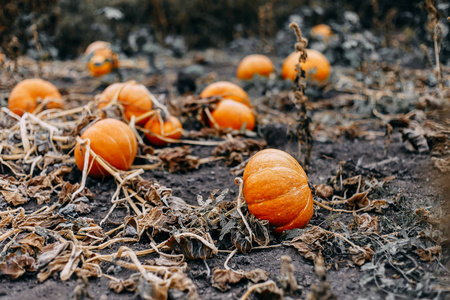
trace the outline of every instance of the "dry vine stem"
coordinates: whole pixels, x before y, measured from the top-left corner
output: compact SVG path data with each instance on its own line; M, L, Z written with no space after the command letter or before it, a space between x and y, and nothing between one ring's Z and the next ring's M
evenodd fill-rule
M308 40L304 38L298 25L294 22L289 25L289 28L294 30L298 41L295 45L295 50L300 53L299 60L296 66L297 75L294 82L295 94L295 105L299 117L296 131L298 139L298 159L306 171L308 171L311 159L312 147L312 141L313 141L310 127L311 121L307 114L307 110L306 106L307 102L307 98L305 95L306 83L305 72L301 67L300 63L305 63L307 58L306 48L308 44Z

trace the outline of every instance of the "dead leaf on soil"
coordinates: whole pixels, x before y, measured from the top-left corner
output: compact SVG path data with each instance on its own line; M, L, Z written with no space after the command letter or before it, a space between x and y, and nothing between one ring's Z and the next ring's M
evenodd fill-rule
M190 155L191 151L189 146L182 146L184 147L166 148L160 152L158 156L162 161L165 166L169 168L169 172L173 173L179 171L183 172L187 172L192 169L196 169L200 166L200 161L199 157Z
M218 289L223 292L227 291L231 286L228 284L233 284L239 282L245 278L255 283L262 281L266 281L268 279L269 273L261 269L256 269L248 271L238 270L237 271L230 269L227 270L225 269L214 268L213 273L212 285Z
M365 245L363 248L364 251L361 251L361 250L357 248L351 247L348 249L352 260L356 265L361 266L367 262L371 261L373 256L374 252L369 245Z
M445 173L449 173L450 171L450 157L446 158L442 158L432 157L432 160L434 165L440 172Z
M7 203L12 205L15 206L27 203L28 201L28 199L24 198L20 192L16 191L10 191L2 190L0 192Z
M324 184L314 185L317 196L324 199L328 199L332 197L334 192L333 188L331 186Z
M290 241L283 243L284 245L293 246L299 251L301 255L307 259L314 260L317 256L322 254L321 253L324 247L321 243L325 241L328 237L326 232L319 227L315 226L310 228L305 231L299 236L294 238Z
M352 224L348 225L349 229L355 228L359 231L364 234L379 233L378 228L378 217L376 216L370 216L369 214L365 213L361 215L354 214L354 224Z
M442 247L440 246L432 246L434 247L429 247L425 249L421 248L416 249L415 252L419 257L422 261L431 262L435 260L436 258L440 258Z
M33 272L37 271L34 265L35 259L27 255L18 255L14 253L10 253L5 256L4 261L0 262L0 273L8 276L14 280L18 278L23 275L26 271Z

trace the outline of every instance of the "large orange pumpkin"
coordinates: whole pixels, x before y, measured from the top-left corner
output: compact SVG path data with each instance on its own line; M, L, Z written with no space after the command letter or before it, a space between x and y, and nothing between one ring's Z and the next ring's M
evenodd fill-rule
M128 170L132 164L137 154L137 140L131 128L124 122L114 119L107 118L97 122L87 129L81 136L81 139L90 139L90 148L112 166L120 170ZM84 167L85 148L77 143L74 154L77 166L82 171ZM89 172L90 176L99 178L111 175L98 163L94 162ZM89 167L93 159L91 155L89 157Z
M231 82L227 81L221 81L210 84L200 93L200 98L207 98L215 96L223 96L221 97L232 99L238 102L240 102L248 106L250 106L249 98L246 92L239 86Z
M267 149L258 152L251 158L246 167L243 174L244 186L243 193L248 206L249 211L259 219L268 220L270 224L276 227L274 231L279 233L286 230L305 227L313 216L313 203L312 194L308 184L308 179L304 171L297 161L290 155L284 151L273 149Z
M8 106L11 111L20 116L21 116L26 112L32 112L38 107L38 98L42 101L53 99L57 101L49 101L47 104L47 108L62 108L62 97L57 88L50 82L40 79L26 79L17 84L13 89L10 94L8 102Z
M250 108L247 106L239 102L237 102L231 99L223 99L218 103L216 108L212 111L211 115L217 125L224 128L231 128L235 130L240 130L242 126L246 123L246 129L253 130L255 123L255 118ZM211 127L213 125L212 119L210 120Z
M310 35L315 38L320 37L324 40L326 41L327 40L333 35L333 33L331 29L328 25L322 24L321 24L314 26L311 30Z
M125 117L130 120L132 116L138 117L143 114L146 113L152 109L152 103L151 94L144 85L133 82L129 82L125 83L115 83L107 87L103 92L100 97L98 107L100 109L104 107L117 96L117 100L124 108ZM143 125L147 122L148 118L145 118L136 124Z
M322 84L326 82L330 74L331 68L330 64L328 60L323 54L318 51L311 49L306 49L307 54L307 58L305 63L301 63L302 68L306 73L306 78L312 81L317 83ZM284 79L289 79L294 81L297 73L296 70L296 64L298 63L300 54L299 52L294 52L288 56L285 60L282 65L282 70L281 74Z
M155 134L147 133L145 134L148 141L152 144L158 146L164 146L168 144L168 142L161 139L157 136L153 134L159 135L163 137L174 139L180 139L182 135L182 125L180 121L174 116L170 116L168 120L164 122L161 128L161 122L159 116L153 116L145 125L145 129L146 129Z
M254 54L245 57L241 61L238 66L236 73L237 78L247 80L251 79L255 74L266 77L270 75L274 70L274 66L271 60L266 56L258 54Z

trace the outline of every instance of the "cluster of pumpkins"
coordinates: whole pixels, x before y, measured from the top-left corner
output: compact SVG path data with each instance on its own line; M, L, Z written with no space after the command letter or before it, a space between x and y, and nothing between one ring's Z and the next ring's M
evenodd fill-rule
M286 152L274 149L266 149L255 154L248 163L243 174L244 188L243 193L250 212L258 218L269 221L277 232L306 226L313 216L313 201L306 174L297 161ZM153 97L144 85L133 82L115 83L106 88L100 96L98 103L98 109L104 108L114 101L120 102L127 120L135 119L137 124L146 128L146 138L152 145L163 146L170 142L181 138L183 129L180 121L175 116L167 116L165 121L159 113L151 114L153 106ZM81 138L89 142L89 148L110 165L120 170L129 170L136 156L138 143L135 134L127 123L107 117L95 123L82 133ZM201 99L218 96L222 98L211 113L210 125L240 130L245 128L252 131L256 122L252 112L248 95L242 88L232 82L221 81L210 84L200 94ZM10 110L21 117L26 112L32 112L44 105L49 109L63 108L62 96L54 85L41 79L27 79L16 85L11 92L8 101ZM88 47L85 54L90 56L88 66L92 76L102 76L119 67L118 57L111 49L109 43L98 41ZM261 55L249 55L240 62L236 74L239 79L250 80L256 73L260 76L268 76L274 72L274 65L268 57ZM327 59L318 51L307 49L307 60L302 66L310 80L320 83L326 82L330 72L330 65ZM287 57L282 66L281 76L285 79L295 80L299 53L293 53ZM88 162L89 166L88 171L90 176L100 178L110 175L90 154ZM77 143L74 154L77 166L80 170L84 169L86 150L87 148ZM329 26L317 28L317 35L330 36Z

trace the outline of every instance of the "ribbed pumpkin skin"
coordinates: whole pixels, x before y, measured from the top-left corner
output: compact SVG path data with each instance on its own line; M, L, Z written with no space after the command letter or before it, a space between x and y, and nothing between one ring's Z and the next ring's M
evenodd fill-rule
M213 119L220 127L227 128L231 128L235 130L240 130L244 123L246 123L246 129L253 130L255 125L255 118L250 108L243 104L235 101L231 99L222 99L217 105L216 109L213 110L211 114ZM213 126L212 122L210 120L210 125Z
M306 78L308 78L312 81L321 84L326 83L331 71L331 67L329 62L327 58L321 53L315 50L311 49L306 49L307 54L307 58L306 62L301 64L302 68L306 73ZM282 65L282 70L281 74L283 79L289 79L294 81L297 73L296 70L296 65L298 62L300 54L299 52L294 52L288 56L285 60ZM307 74L314 71L315 69L315 74Z
M114 119L104 119L90 126L81 136L82 139L90 139L90 147L96 154L100 156L111 165L120 170L128 170L132 164L136 156L137 150L137 140L131 128L124 122ZM84 164L84 160L85 148L81 147L79 143L77 143L74 154L77 166L81 170L83 170ZM100 178L110 176L110 174L101 166L95 161L89 173L90 176ZM90 155L89 160L89 164L91 164L93 158Z
M232 99L236 101L244 104L250 106L249 98L246 92L239 86L231 82L227 81L220 81L211 84L206 87L200 94L200 98L208 98L214 96L221 96L225 98Z
M101 95L99 101L98 108L100 109L108 105L108 104L115 96L120 90L117 100L123 105L126 119L130 120L132 116L138 117L143 114L146 113L152 109L152 102L151 98L150 93L144 85L136 83L114 83L106 88ZM149 118L145 118L136 124L143 125L147 122Z
M249 80L256 74L263 76L269 76L274 70L274 66L271 60L266 56L258 54L254 54L245 57L241 61L238 66L236 73L237 78L245 80Z
M9 109L17 115L22 116L26 112L33 112L38 106L37 102L37 98L41 98L42 101L48 98L63 99L57 88L51 83L47 81L40 79L27 79L22 81L15 86L11 92L9 97L8 104ZM62 104L58 102L51 102L47 103L47 108L63 108Z
M248 206L249 211L259 219L268 220L270 224L276 227L274 231L278 233L286 230L305 227L313 216L313 203L312 194L308 184L308 179L305 172L295 159L287 153L283 151L274 149L267 149L258 152L251 158L246 167L243 174L244 186L243 193Z
M161 128L161 124L158 117L154 116L145 124L145 129L146 129L161 136L173 139L180 139L182 135L181 128L182 130L182 125L180 121L174 116L170 116L168 120L163 124L164 134L162 132ZM146 137L149 142L154 145L159 146L164 146L169 143L163 140L162 140L156 136L146 133Z

